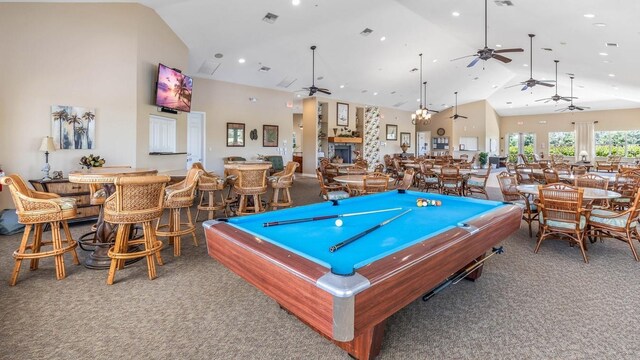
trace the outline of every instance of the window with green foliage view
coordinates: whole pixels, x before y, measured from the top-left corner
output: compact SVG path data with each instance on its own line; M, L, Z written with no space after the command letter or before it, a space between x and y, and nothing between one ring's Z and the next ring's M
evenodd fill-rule
M569 156L575 156L575 132L549 132L549 154Z
M595 132L596 157L606 157L610 155L614 155L632 158L639 157L640 155L640 130L634 130L630 131L599 131Z

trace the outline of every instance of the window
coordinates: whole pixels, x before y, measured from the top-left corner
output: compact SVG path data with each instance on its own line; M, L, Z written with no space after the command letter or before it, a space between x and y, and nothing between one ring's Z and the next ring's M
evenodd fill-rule
M157 153L167 152L171 153L176 151L176 119L153 115L151 115L149 119L149 152Z
M569 156L575 156L575 132L549 132L549 154Z
M522 153L531 161L533 161L533 155L535 151L535 133L513 133L508 135L508 161L514 163L518 161L518 154Z
M640 156L640 130L634 130L632 131L599 131L595 132L596 156L601 157L606 157L610 155L614 155L628 157L636 157Z

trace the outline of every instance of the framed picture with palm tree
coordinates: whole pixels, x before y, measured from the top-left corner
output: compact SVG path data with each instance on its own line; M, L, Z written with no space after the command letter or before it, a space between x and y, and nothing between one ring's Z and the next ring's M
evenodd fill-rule
M96 111L92 108L58 105L52 105L51 110L52 136L54 140L55 147L58 149L95 149L95 131Z

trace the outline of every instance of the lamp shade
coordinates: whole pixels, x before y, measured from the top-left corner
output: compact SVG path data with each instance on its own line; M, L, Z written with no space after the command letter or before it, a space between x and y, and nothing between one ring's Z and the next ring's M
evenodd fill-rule
M584 150L582 150L581 152L580 150L579 156L582 156L580 157L584 156L587 157L585 156L589 156L588 152Z
M43 152L51 152L55 151L55 146L52 137L47 136L42 139L42 141L39 150Z

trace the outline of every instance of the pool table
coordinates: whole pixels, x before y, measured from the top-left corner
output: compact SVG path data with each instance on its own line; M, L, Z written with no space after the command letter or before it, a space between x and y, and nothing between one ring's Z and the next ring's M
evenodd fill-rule
M282 307L357 359L374 359L380 351L386 319L463 268L480 258L489 250L519 228L522 209L507 203L418 192L393 190L383 193L303 206L242 217L213 220L203 223L209 255L275 300ZM393 210L341 218L343 226L336 226L336 218L265 227L265 223L330 215L349 214L388 209ZM330 247L409 210L407 213L351 243L331 253ZM417 198L440 199L442 206L416 207Z

